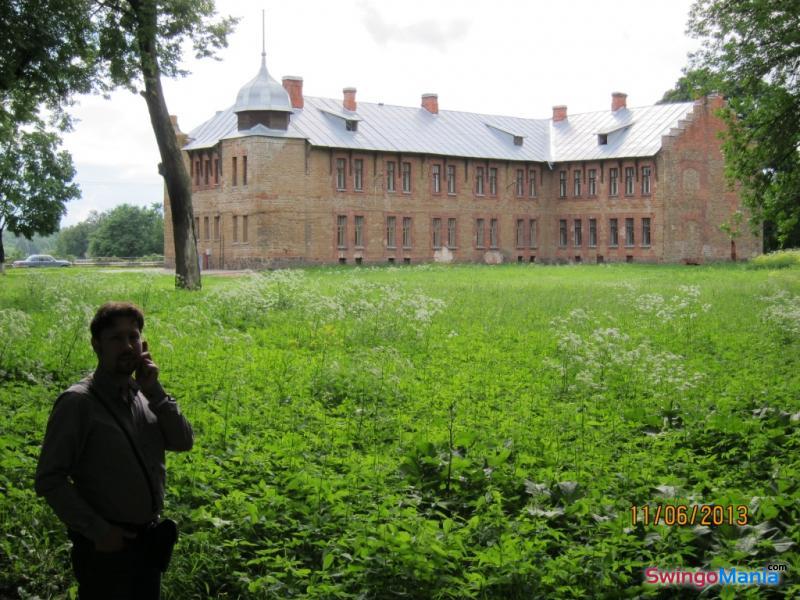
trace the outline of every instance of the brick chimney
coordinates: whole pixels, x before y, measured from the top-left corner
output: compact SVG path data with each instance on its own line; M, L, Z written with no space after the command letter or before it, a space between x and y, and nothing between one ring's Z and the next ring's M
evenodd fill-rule
M567 105L558 105L553 107L553 122L559 122L567 119Z
M616 110L627 108L626 104L627 94L620 92L612 92L612 105L611 110L615 112Z
M303 81L302 77L296 76L284 76L282 79L283 86L289 95L292 107L300 109L304 108L304 102L302 90L303 86Z
M356 98L356 91L357 91L355 87L347 87L343 89L343 109L350 111L356 111L357 107Z
M181 147L188 142L188 135L180 130L178 123L178 119L177 115L170 115L169 118L176 136L179 147Z
M421 106L429 112L433 114L438 114L438 95L434 93L428 93L422 94L421 101Z

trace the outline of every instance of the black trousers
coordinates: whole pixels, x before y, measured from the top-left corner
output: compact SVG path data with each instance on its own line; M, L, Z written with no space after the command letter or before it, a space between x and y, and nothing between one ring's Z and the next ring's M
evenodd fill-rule
M73 543L71 554L72 566L79 585L78 596L79 600L160 600L160 581L161 573L155 568L147 565L145 546L137 539L127 540L125 548L117 552L97 552L92 541L74 532L69 532L69 536Z

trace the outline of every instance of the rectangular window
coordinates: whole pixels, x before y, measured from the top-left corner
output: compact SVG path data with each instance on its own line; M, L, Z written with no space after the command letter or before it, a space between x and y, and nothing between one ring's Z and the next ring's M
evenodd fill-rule
M634 218L625 218L625 242L626 246L634 246Z
M242 156L242 184L247 186L248 176L248 160L247 156Z
M561 170L559 176L559 197L562 198L566 197L567 193L567 171Z
M355 221L354 244L357 247L363 247L364 243L363 235L364 223L364 216L360 215L355 215Z
M441 169L440 165L432 165L432 193L437 194L441 192Z
M524 194L524 170L520 169L516 169L516 193L517 197L522 197Z
M234 215L232 218L232 226L233 238L233 242L239 242L239 229L238 231L239 223L238 216Z
M220 239L220 217L215 215L214 220L214 239L217 239L216 240Z
M651 243L651 222L650 218L642 218L642 246L650 247Z
M567 247L567 222L564 218L559 221L559 247Z
M346 188L346 160L339 157L336 161L336 183L338 191L344 191Z
M651 167L642 167L641 176L642 180L641 185L641 191L642 195L649 195L651 192Z
M582 221L579 219L574 220L573 228L574 246L578 247L582 246Z
M447 165L447 182L448 194L456 194L456 167L453 165Z
M490 248L497 248L499 245L498 219L490 219Z
M237 157L232 157L232 171L231 169L232 177L232 185L235 186L237 185L238 170L237 163Z
M432 218L432 244L434 249L441 249L441 218Z
M536 170L530 170L529 172L528 189L528 193L530 197L534 197L537 195L536 180Z
M609 196L618 196L618 168L611 168L609 171Z
M221 175L220 168L220 162L219 158L215 158L214 161L214 183L217 184L219 183L220 175Z
M207 240L211 239L210 238L210 221L208 216L204 216L204 238Z
M242 241L243 243L248 242L248 216L243 214L242 219Z
M205 159L204 180L204 184L207 185L209 184L209 181L211 169L211 163L210 159Z
M476 248L483 248L485 243L484 231L485 223L484 219L476 219Z
M456 218L448 218L448 248L453 249L456 247Z
M574 189L573 189L575 197L581 197L581 185L582 171L575 171L573 175L574 185Z
M497 168L489 168L489 192L491 196L497 196Z
M529 221L529 242L531 248L536 248L537 244L537 234L536 230L537 226L535 218Z
M618 219L612 217L609 221L609 246L616 247L618 246Z
M475 189L477 195L484 195L484 167L477 167L476 170L476 191Z
M392 192L396 191L395 177L396 179L395 168L395 161L388 161L386 164L386 187L387 191Z
M594 217L589 220L589 246L593 248L597 246L597 221Z
M396 216L388 216L387 218L386 231L387 235L386 239L388 248L396 248Z
M634 167L625 167L625 195L632 195L634 192Z
M589 169L588 174L588 195L591 197L596 196L596 189L597 191L596 182L596 169Z
M524 240L525 232L525 223L524 219L517 219L516 224L516 244L518 248L524 247L525 243L525 238Z
M402 191L405 193L411 193L411 162L402 162Z
M343 249L347 247L347 215L337 215L337 247Z
M354 159L354 191L363 191L363 159Z
M412 243L411 234L412 225L412 221L411 217L403 217L403 229L402 233L403 237L403 248L411 248Z

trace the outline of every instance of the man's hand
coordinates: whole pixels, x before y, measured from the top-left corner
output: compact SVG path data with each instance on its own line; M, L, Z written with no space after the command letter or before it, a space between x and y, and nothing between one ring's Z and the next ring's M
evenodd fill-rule
M112 525L108 533L102 538L95 542L95 549L99 552L117 552L124 549L126 539L134 539L138 536L134 533Z
M135 378L143 393L149 400L157 400L163 398L165 393L158 379L159 369L153 361L148 349L147 341L143 341L139 365L136 369Z

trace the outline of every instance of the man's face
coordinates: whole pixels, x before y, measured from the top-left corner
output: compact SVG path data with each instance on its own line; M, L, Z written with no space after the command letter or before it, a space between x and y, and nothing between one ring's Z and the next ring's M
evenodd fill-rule
M98 357L98 365L102 370L120 375L130 376L138 365L142 351L142 345L141 334L135 319L124 317L118 317L113 322L111 326L104 329L97 338L92 338L92 346Z

